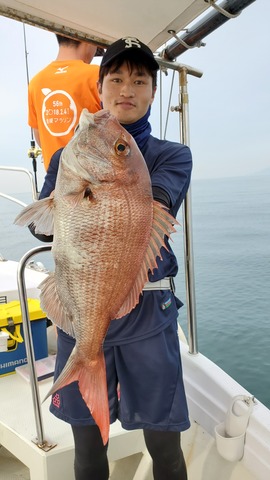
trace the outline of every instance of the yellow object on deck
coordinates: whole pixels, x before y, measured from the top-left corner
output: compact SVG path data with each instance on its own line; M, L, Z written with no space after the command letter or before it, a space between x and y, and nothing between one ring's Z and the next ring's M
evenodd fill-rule
M4 332L8 336L6 344L6 348L1 347L0 356L0 376L13 373L17 365L18 366L27 363L24 341L24 335L22 321L22 316L20 302L16 300L5 304L0 304L0 332ZM46 314L41 310L39 299L28 299L28 307L29 317L31 324L31 328L36 360L46 357L48 353L46 328L47 324L47 319Z

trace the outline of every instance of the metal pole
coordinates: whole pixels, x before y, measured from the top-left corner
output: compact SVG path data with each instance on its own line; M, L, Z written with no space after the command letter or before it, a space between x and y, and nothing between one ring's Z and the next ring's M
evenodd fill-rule
M19 167L4 166L0 166L0 170L10 171L14 171L17 172L24 173L27 175L31 185L31 189L32 195L33 200L38 200L38 195L35 187L35 183L34 178L32 172L31 172L25 168ZM12 197L12 201L14 201L17 203L22 204L22 203L13 198ZM1 194L1 196L6 196L3 194ZM8 198L11 199L11 197ZM23 205L26 206L26 204Z
M18 266L17 275L17 279L20 303L21 305L22 318L24 333L24 337L30 376L30 382L31 386L33 403L37 434L37 445L42 448L47 443L44 438L43 423L42 421L41 406L35 364L35 360L32 336L31 331L31 326L29 316L27 297L24 274L26 263L32 256L38 253L51 250L51 245L36 247L27 252L21 259Z
M204 46L205 44L200 41L213 32L222 25L229 20L230 16L235 16L241 13L243 9L244 9L256 1L257 0L226 0L217 5L224 9L229 13L229 17L220 12L222 11L212 11L207 15L204 16L183 35L174 42L165 48L161 55L168 60L175 60L189 48ZM207 3L213 7L214 1L212 0L203 0ZM171 31L172 34L177 32Z
M197 328L196 311L195 284L193 247L192 226L192 214L191 191L191 186L190 186L183 204L183 216L184 238L184 253L186 281L186 294L187 304L188 326L188 332L189 352L192 354L198 354ZM180 123L180 141L184 144L189 146L190 142L189 135L189 103L187 87L187 79L188 69L184 67L179 69Z

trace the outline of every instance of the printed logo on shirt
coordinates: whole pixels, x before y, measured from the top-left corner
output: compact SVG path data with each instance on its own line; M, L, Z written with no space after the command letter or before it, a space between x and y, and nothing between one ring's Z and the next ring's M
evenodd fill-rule
M55 407L60 408L60 395L57 393L55 393L52 398L52 403Z
M161 309L164 310L165 310L171 306L172 302L171 297L170 298L161 304Z
M64 66L66 67L60 67L56 70L55 74L62 74L67 73L68 66Z
M77 122L77 108L73 99L70 94L63 90L55 90L53 91L48 88L43 88L42 91L44 98L42 106L42 119L45 127L51 135L56 137L66 135L71 131Z

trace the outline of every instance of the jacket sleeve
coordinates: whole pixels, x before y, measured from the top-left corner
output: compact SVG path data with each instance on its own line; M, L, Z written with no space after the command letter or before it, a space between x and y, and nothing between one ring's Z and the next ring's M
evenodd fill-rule
M185 197L190 183L192 168L192 156L189 147L171 142L167 142L163 141L158 144L157 155L156 161L150 173L153 190L163 190L169 198L169 202L166 202L175 218Z
M44 181L39 197L39 199L42 199L50 196L50 195L55 188L56 181L59 165L61 154L63 150L63 147L55 152L51 158L51 160Z

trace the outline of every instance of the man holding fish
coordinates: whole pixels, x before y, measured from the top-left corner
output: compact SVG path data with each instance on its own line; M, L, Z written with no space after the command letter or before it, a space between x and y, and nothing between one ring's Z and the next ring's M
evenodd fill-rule
M150 49L136 38L126 37L115 42L106 50L101 63L98 88L104 110L93 115L86 111L82 113L79 126L72 140L56 157L61 156L54 195L43 199L23 211L16 220L17 224L34 226L36 235L53 235L53 253L55 261L55 271L41 286L41 305L58 328L58 347L54 385L48 394L52 396L51 413L71 424L75 445L75 480L107 480L109 476L107 453L109 425L118 418L126 430L143 429L146 445L153 460L153 475L155 480L187 480L187 472L180 442L180 433L190 426L183 382L177 323L178 310L183 304L173 293L173 280L178 270L176 258L168 242L178 210L188 190L192 167L191 153L187 146L153 137L149 121L150 109L155 96L158 65ZM56 179L49 167L41 197L47 197Z

